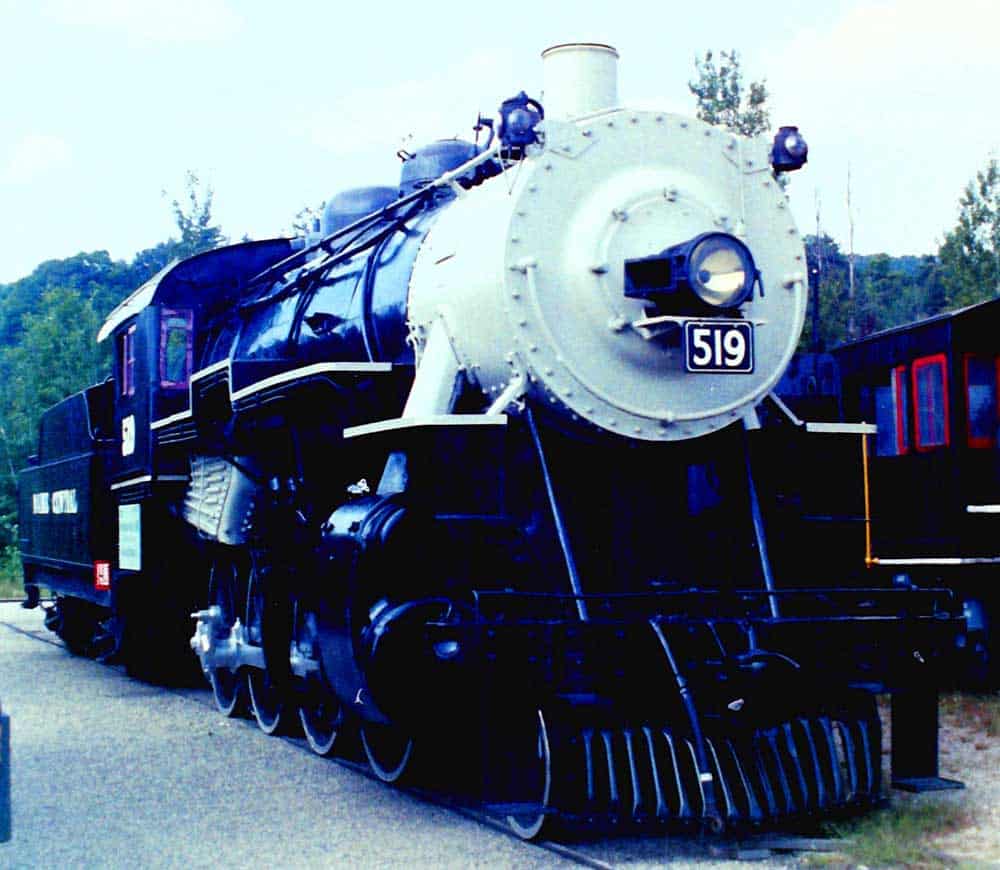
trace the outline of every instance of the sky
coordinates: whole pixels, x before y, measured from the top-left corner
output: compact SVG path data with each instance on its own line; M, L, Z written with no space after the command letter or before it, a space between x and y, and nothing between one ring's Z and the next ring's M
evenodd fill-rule
M398 182L397 149L455 135L469 137L478 112L493 114L502 100L518 92L541 93L543 48L570 41L604 42L618 48L621 100L693 114L694 58L705 51L736 48L747 80L766 79L772 125L797 124L810 144L810 161L789 186L793 212L804 233L815 232L818 202L822 229L849 248L848 179L857 253L932 254L956 220L962 190L1000 147L1000 114L998 110L1000 5L993 0L786 0L764 4L725 0L699 4L619 2L453 3L431 0L410 4L253 0L0 0L0 283L26 276L41 261L101 249L122 260L177 233L169 202L184 195L185 171L193 170L214 189L213 215L230 239L287 234L296 213L348 187Z

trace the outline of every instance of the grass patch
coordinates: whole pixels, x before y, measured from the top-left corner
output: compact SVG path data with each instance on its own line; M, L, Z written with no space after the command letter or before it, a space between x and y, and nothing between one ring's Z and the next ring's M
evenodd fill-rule
M845 858L853 865L864 865L870 867L912 867L929 868L952 867L957 865L928 842L931 838L956 831L973 823L971 813L962 801L935 801L922 799L918 801L898 801L889 807L878 809L863 817L842 822L828 822L823 825L827 833L847 841L839 855L816 856L816 864L841 863Z
M0 551L0 599L9 598L20 599L24 597L21 562L17 548L9 546Z

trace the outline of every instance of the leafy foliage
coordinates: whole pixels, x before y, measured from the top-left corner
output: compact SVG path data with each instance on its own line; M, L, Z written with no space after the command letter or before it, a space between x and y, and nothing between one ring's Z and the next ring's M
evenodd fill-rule
M177 198L172 201L172 208L177 226L181 234L175 253L177 258L184 259L202 251L213 249L227 242L219 227L211 224L211 211L214 195L213 189L208 184L203 184L196 173L189 170L186 174L185 181L187 205L183 206Z
M96 344L94 337L103 319L95 309L94 301L69 288L59 287L47 291L42 297L39 312L24 315L22 338L5 353L7 376L1 392L8 448L14 456L22 458L34 450L37 422L43 410L86 385L97 382L105 376L109 363L107 344Z
M306 235L314 231L314 227L318 221L321 221L326 205L325 199L315 207L307 205L302 207L295 215L292 221L291 226L292 233L296 235Z
M957 224L947 235L939 251L943 272L942 279L945 296L949 307L959 307L994 297L1000 292L1000 165L994 157L966 187L960 201L960 210Z
M111 309L168 264L227 241L211 218L212 188L203 188L196 174L187 173L185 203L175 200L171 204L181 239L171 238L137 254L131 262L112 260L107 251L85 252L65 259L42 262L29 276L0 288L0 449L0 548L16 544L16 486L13 471L24 466L29 454L35 452L38 420L46 408L77 391L104 378L110 367L108 344L97 345L95 335Z
M755 136L770 129L770 117L765 105L768 96L765 81L751 82L748 89L744 87L738 52L734 49L730 51L720 51L718 64L711 49L703 57L694 59L699 79L688 84L697 101L697 117L706 122L746 136Z
M0 549L0 599L17 599L23 597L21 560L18 548L12 544Z
M811 293L802 347L809 347L814 343L811 329L814 292L819 284L820 310L816 343L819 349L825 349L884 329L922 319L947 310L948 306L943 285L943 267L933 255L918 257L891 257L884 253L856 257L856 278L854 296L850 298L847 257L833 238L825 234L819 237L807 235L805 242ZM849 326L853 322L855 332L850 335Z

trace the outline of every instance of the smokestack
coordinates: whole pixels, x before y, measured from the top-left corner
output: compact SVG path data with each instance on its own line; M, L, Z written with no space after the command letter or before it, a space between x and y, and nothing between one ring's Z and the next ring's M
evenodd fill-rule
M544 88L542 102L547 117L564 120L618 107L617 78L618 51L609 45L593 43L570 43L553 46L542 52Z

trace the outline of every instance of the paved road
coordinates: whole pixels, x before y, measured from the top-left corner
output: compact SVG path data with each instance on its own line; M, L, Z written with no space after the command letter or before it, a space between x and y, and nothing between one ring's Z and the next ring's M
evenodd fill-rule
M12 718L13 841L0 845L0 867L179 867L240 866L307 867L459 866L536 867L571 866L556 855L522 843L460 815L381 785L350 769L312 756L301 742L269 739L245 721L225 720L211 709L207 690L168 692L131 680L120 671L69 655L43 628L41 611L22 611L16 605L0 604L0 699Z

